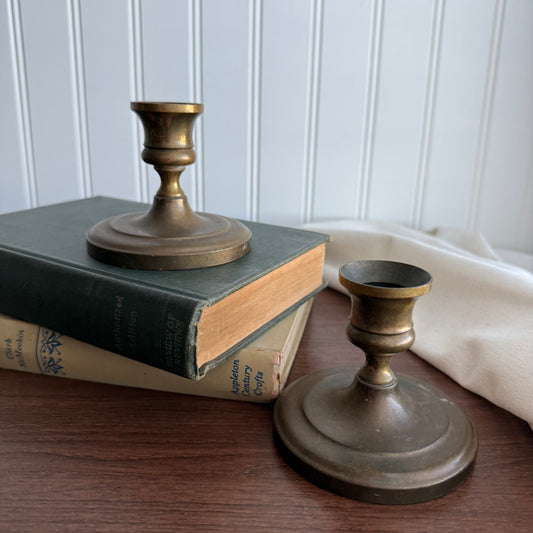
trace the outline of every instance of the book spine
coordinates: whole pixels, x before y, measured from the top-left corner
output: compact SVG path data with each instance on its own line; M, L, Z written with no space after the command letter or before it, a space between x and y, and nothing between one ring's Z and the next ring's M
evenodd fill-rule
M243 348L199 381L190 380L96 347L48 329L0 314L0 368L117 385L219 398L265 403L273 401L279 395L281 355L262 349Z
M199 379L196 361L196 327L204 304L190 297L127 281L117 277L86 272L66 264L51 262L43 258L11 250L0 250L0 311L32 323L45 323L47 327L106 350L191 379Z

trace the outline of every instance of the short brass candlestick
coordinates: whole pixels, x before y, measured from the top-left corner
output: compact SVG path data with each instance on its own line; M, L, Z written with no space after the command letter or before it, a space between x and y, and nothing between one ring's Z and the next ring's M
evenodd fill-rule
M478 445L476 430L462 410L441 392L420 380L402 375L395 376L389 365L390 356L409 348L414 340L412 313L416 298L429 292L432 281L430 273L411 265L385 261L363 261L346 264L340 270L339 279L351 294L352 310L347 330L348 340L365 351L366 363L358 372L345 368L324 370L302 378L287 387L276 403L274 414L275 439L280 451L290 465L316 484L347 497L380 504L406 504L420 502L439 497L454 489L465 480L474 463Z
M145 162L153 165L161 179L161 185L154 198L151 209L147 212L125 214L101 221L92 228L87 236L87 252L97 260L122 267L149 270L179 270L206 267L227 263L242 257L250 250L251 231L238 221L218 215L193 212L178 181L185 166L194 163L196 156L192 139L193 127L196 119L203 111L203 104L148 102L131 102L131 108L141 119L144 129L145 139L142 157Z

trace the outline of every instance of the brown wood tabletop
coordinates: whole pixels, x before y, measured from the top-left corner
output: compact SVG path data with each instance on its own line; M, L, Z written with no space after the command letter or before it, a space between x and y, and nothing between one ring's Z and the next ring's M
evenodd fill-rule
M299 476L282 461L272 441L272 406L120 387L2 370L0 376L0 532L148 532L203 531L326 532L356 531L449 532L469 531L490 532L532 531L533 525L533 432L524 421L468 391L412 353L396 355L391 364L396 371L421 378L444 391L470 415L477 429L480 443L477 462L471 477L456 491L440 499L408 506L385 506L352 501L319 488ZM333 366L361 365L363 355L347 341L344 333L350 305L346 297L329 289L317 296L289 381L311 372Z

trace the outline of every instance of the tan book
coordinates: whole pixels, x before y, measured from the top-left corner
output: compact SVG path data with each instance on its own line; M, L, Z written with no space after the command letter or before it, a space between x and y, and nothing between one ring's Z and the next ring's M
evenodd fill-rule
M0 314L0 368L133 387L212 397L264 403L270 402L277 398L286 381L297 351L313 301L309 300L208 373L200 380L191 380L85 343L45 328Z

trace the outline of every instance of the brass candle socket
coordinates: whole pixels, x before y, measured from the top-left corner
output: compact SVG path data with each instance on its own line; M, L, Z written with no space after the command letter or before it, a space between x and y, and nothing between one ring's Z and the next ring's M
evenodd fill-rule
M203 110L203 104L148 102L131 102L131 108L139 117L143 125L145 137L142 158L146 163L153 165L161 179L161 185L155 196L150 211L116 216L99 222L87 234L87 248L90 255L99 261L127 268L151 270L179 270L206 267L228 263L245 255L250 249L251 231L240 222L218 215L194 212L190 207L186 196L179 183L180 176L186 166L195 162L196 158L192 137L194 123Z
M318 485L350 498L381 504L405 504L421 502L442 496L454 489L465 480L474 464L478 445L476 429L460 408L441 392L418 379L394 374L389 365L391 356L409 348L414 340L412 313L416 299L429 291L432 283L430 273L411 265L385 261L361 261L347 264L340 269L339 280L351 295L351 316L346 330L349 340L365 352L366 364L357 371L349 368L329 369L303 377L286 388L276 403L274 413L274 436L281 454L293 468Z

